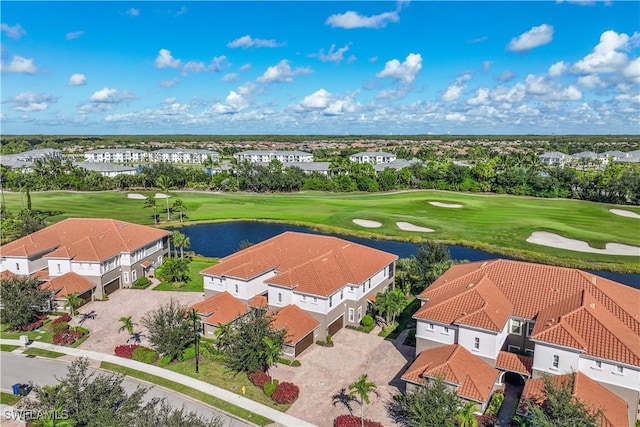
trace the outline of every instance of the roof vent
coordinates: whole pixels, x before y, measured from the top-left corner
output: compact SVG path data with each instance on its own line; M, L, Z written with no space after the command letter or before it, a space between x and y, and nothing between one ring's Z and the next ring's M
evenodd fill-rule
M591 282L594 284L597 284L597 276L592 276Z
M469 283L467 286L467 288L472 288L474 285L474 283Z
M596 304L595 303L591 303L590 305L589 303L589 307L592 309L595 309L596 308Z
M485 266L489 263L485 261L485 262L482 263L480 267L481 268L485 267Z

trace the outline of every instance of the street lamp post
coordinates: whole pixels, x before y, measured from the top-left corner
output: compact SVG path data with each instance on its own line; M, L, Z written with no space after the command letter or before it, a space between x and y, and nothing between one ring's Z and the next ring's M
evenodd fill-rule
M199 332L197 328L197 319L198 319L196 310L194 308L192 311L193 325L193 327L195 343L195 359L196 363L195 368L195 373L198 374L199 372Z

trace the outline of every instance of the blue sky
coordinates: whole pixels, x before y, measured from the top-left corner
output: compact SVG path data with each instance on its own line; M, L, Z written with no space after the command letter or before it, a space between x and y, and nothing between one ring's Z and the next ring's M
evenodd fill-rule
M1 1L1 125L3 134L267 134L603 134L640 133L640 2L545 1L523 2L498 1L328 2L218 2L55 2Z

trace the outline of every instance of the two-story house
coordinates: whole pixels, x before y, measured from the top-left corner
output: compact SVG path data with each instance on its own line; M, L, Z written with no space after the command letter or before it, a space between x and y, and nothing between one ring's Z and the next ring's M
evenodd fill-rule
M150 270L161 264L163 258L169 254L169 241L170 231L109 219L70 218L4 245L0 247L0 271L9 271L20 276L30 276L34 275L44 282L72 273L90 281L96 285L92 298L100 298L122 287L130 287L137 278L148 274Z
M526 379L539 377L544 373L556 375L580 372L607 388L629 404L629 419L635 420L640 394L640 327L639 312L640 294L638 290L580 270L507 260L494 260L456 265L447 271L421 294L422 306L413 316L417 320L416 341L416 354L443 346L460 345L476 357L479 366L486 364L501 371L498 384L511 372Z
M218 264L203 270L205 295L209 296L226 291L246 304L257 295L265 295L269 309L278 309L293 303L319 322L315 339L324 339L327 334L333 334L346 325L357 325L367 311L376 294L383 291L393 284L396 255L388 253L334 237L294 232L286 232L224 258Z

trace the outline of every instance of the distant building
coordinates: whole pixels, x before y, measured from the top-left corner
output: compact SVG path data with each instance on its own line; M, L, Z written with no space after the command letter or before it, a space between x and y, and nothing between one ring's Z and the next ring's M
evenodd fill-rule
M381 172L385 170L383 169L390 168L396 170L400 170L410 166L421 161L415 158L410 160L401 159L397 159L392 161L388 163L379 163L373 166L376 172Z
M37 149L15 154L8 154L0 156L0 164L5 167L13 169L22 169L28 172L33 169L35 162L38 160L44 163L53 159L62 159L62 155L61 151L56 149L47 148L45 149Z
M328 175L329 171L330 163L328 162L291 162L287 163L283 163L283 167L295 167L300 169L307 174L310 174L314 172L317 172L324 175ZM266 162L258 162L262 166L267 166L270 164Z
M234 154L234 157L240 162L247 161L251 163L269 163L274 160L278 160L282 163L302 163L313 162L313 154L311 153L301 151L275 150L265 151L267 150L247 150Z
M570 156L564 153L560 152L545 152L539 156L540 160L543 165L550 166L563 166L571 160Z
M95 172L99 173L103 176L108 177L114 177L118 175L137 175L137 166L129 166L113 163L101 163L85 162L87 161L75 164L75 166L82 168L86 170Z
M153 163L179 163L202 164L210 158L215 162L219 162L219 154L215 151L200 149L161 149L159 150L151 151L148 156L148 160Z
M147 161L147 152L143 150L126 148L117 148L115 149L99 149L86 151L83 156L87 162L98 163L135 163Z
M354 154L349 157L349 161L356 163L369 163L373 165L385 163L390 163L396 161L396 155L391 153L383 152L359 152L361 153Z

